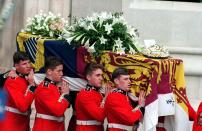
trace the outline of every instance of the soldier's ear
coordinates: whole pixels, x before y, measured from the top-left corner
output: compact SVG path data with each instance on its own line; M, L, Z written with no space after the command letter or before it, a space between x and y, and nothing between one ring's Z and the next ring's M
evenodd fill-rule
M86 74L86 79L89 81L91 78L92 77L88 74L87 76Z
M18 69L19 68L19 64L17 63L14 64L15 69Z
M52 73L52 69L47 69L47 73L46 71L47 75L49 75L49 77Z
M115 77L114 82L116 85L119 83L119 80L116 78Z

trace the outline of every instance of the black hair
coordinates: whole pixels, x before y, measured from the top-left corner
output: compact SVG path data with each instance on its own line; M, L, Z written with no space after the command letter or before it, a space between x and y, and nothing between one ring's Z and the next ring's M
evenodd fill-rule
M103 70L104 69L102 65L100 64L92 63L88 63L90 64L87 64L85 68L85 73L84 71L85 75L85 76L89 75L94 71L97 69L99 69Z
M50 56L46 58L45 65L45 73L48 69L52 69L52 70L56 68L57 66L62 65L63 65L63 63L61 59L57 57L53 56Z
M22 51L18 51L16 52L15 52L13 56L13 60L14 64L17 64L21 61L30 60L29 56L24 52Z
M115 69L112 74L112 80L115 81L113 80L121 76L122 75L129 75L128 70L126 68L122 68L120 67L116 69Z

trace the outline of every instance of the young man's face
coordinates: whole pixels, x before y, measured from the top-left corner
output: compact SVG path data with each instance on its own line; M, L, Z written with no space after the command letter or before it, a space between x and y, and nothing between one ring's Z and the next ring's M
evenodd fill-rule
M58 65L58 67L57 65L55 69L48 69L48 71L49 79L54 80L52 81L58 82L62 80L63 72L63 65Z
M17 63L14 65L16 69L16 71L20 73L25 75L30 73L30 72L32 68L32 66L30 60L22 60L18 63Z
M130 77L129 75L120 75L120 77L116 78L114 81L118 88L119 88L125 91L129 91L130 89L131 84Z
M102 85L103 75L103 71L102 70L98 68L99 69L94 70L91 74L87 75L87 77L88 83L92 85L92 86L101 87Z

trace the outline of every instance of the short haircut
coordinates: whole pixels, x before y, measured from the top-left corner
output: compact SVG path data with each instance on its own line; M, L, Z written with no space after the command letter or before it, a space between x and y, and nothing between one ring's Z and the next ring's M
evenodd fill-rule
M129 75L128 70L126 68L122 68L118 67L120 68L115 69L112 74L112 80L115 81L113 80L121 76L122 75Z
M45 71L46 73L48 69L52 69L52 70L56 68L57 66L62 65L63 65L63 64L62 60L57 57L53 56L50 56L46 58L45 65Z
M99 69L103 70L104 69L102 65L100 64L92 63L88 63L90 64L87 64L85 68L85 73L84 71L85 75L85 76L89 75L94 71L97 69Z
M24 52L20 51L16 51L18 52L15 52L13 56L13 60L14 64L18 64L20 61L30 60L29 56Z

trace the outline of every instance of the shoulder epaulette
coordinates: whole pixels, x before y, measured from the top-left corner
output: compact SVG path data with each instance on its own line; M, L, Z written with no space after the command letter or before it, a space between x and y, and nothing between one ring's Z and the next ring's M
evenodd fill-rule
M24 78L28 75L26 75L22 74L16 71L17 76Z
M125 91L121 89L117 88L115 89L111 92L120 93L126 95L128 93Z
M94 91L99 91L99 88L97 88L88 84L87 83L85 90L87 91L96 90Z
M44 81L43 86L48 87L49 86L49 82L48 81Z
M48 87L50 83L51 84L56 85L56 82L55 82L51 80L46 77L44 80L43 86Z

